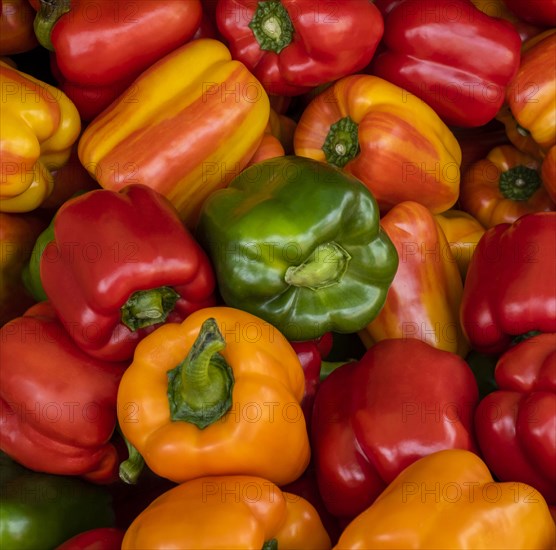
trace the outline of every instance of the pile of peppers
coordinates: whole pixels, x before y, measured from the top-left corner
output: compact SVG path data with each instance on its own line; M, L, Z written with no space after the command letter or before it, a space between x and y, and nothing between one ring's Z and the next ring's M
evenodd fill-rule
M0 14L0 547L7 550L116 550L149 549L352 550L359 549L556 550L556 0L1 0Z

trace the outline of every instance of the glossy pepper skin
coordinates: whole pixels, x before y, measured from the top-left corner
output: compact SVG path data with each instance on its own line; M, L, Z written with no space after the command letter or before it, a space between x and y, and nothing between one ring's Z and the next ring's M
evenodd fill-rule
M215 269L219 291L226 305L247 311L264 319L276 327L291 341L313 340L330 331L345 333L359 331L379 313L398 265L397 253L389 238L380 227L376 200L361 182L336 168L310 159L288 156L268 160L249 167L233 180L227 188L213 193L204 204L196 234L207 251Z
M455 126L474 127L483 125L493 119L504 102L506 87L518 70L520 60L521 38L512 24L502 19L488 16L466 0L405 0L395 5L386 18L384 38L385 51L374 57L372 65L372 73L391 82L426 101L447 124ZM443 44L441 49L435 48L435 44Z
M497 389L482 400L476 410L475 421L477 437L483 459L496 477L504 481L519 481L535 487L549 504L556 504L556 472L554 466L556 462L556 333L543 333L522 341L505 352L498 360L495 370Z
M463 211L455 209L451 209L441 214L437 214L435 218L442 230L446 238L448 245L457 264L463 281L465 280L468 267L474 252L481 237L483 236L485 229L479 221L469 214Z
M205 475L247 474L260 476L280 485L296 480L308 465L310 454L308 435L300 403L304 393L304 373L295 351L280 332L261 319L240 310L219 306L195 311L180 324L167 324L157 329L137 345L133 361L122 379L118 393L118 418L123 435L144 459L150 469L158 475L179 483Z
M390 484L376 501L344 530L334 550L377 549L407 550L452 549L465 550L473 548L496 550L521 548L552 549L556 542L556 528L545 500L533 487L517 482L498 483L494 480L486 465L477 454L465 450L451 449L436 452L422 458L408 467Z
M35 15L35 11L28 0L2 0L0 3L0 55L5 56L26 52L38 46L38 42L35 35L33 27L33 22Z
M109 493L103 488L76 478L34 472L13 461L4 453L0 453L0 496L2 511L0 518L0 536L3 550L38 550L53 549L70 537L88 529L99 528L110 528L114 523L114 514Z
M216 13L218 28L229 45L233 57L244 63L263 84L268 93L275 95L299 95L317 86L360 71L371 61L383 33L384 27L382 16L373 3L365 0L341 0L335 3L329 3L322 0L264 0L256 2L245 0L219 0Z
M556 210L556 205L551 198L542 179L541 164L537 159L520 151L511 144L494 147L485 158L473 164L465 174L461 182L459 202L461 208L476 218L486 229L501 223L512 223L523 215L531 213Z
M516 16L525 21L544 27L552 27L556 26L556 0L503 0L505 4Z
M552 200L556 203L556 145L551 147L544 158L541 167L541 176L547 191Z
M0 212L0 326L21 314L34 303L33 296L28 293L22 282L21 277L27 263L32 257L34 243L44 228L45 222L33 213L25 214L11 214Z
M534 37L524 45L525 50L522 56L518 71L509 84L506 91L506 101L513 116L522 129L526 130L545 154L556 142L556 86L555 82L556 74L553 62L556 55L556 29L550 29L541 35Z
M190 40L201 23L202 7L200 0L174 0L129 2L125 0L101 0L93 4L85 0L42 0L35 21L35 33L42 45L53 52L55 68L60 87L75 103L83 120L90 121L122 93L145 70L158 60ZM128 97L133 101L133 93Z
M79 347L92 356L112 361L126 361L130 359L138 342L155 327L165 322L179 322L194 310L214 304L215 281L211 265L205 253L181 222L176 211L164 197L147 186L137 184L128 186L119 192L105 189L94 190L69 200L58 210L54 219L54 239L47 244L40 258L40 278L45 292L61 320Z
M317 478L322 497L329 511L333 514L349 520L365 510L404 468L424 456L439 450L457 448L476 451L473 430L473 413L478 400L477 385L471 371L463 359L455 354L437 349L420 340L392 338L377 343L367 351L359 361L345 364L332 372L321 384L315 399L312 422L312 448Z
M165 548L185 548L191 550L238 549L242 548L265 549L277 548L287 550L327 550L331 548L331 542L314 507L304 498L282 491L274 483L256 476L239 475L235 476L206 476L186 482L170 490L158 498L137 517L126 532L121 550L144 549L161 550Z
M376 76L359 74L342 78L312 100L302 113L294 135L295 154L331 164L360 179L374 195L382 213L405 200L418 201L435 213L444 211L454 205L458 197L460 178L461 148L450 130L427 104L395 85Z
M259 82L242 63L233 59L225 45L215 39L196 39L173 51L141 74L132 86L133 102L123 95L87 127L79 141L78 153L82 163L103 188L118 190L130 183L144 183L170 199L190 229L194 227L202 202L215 190L226 186L246 165L259 145L269 118L270 105L267 95Z
M81 127L79 115L74 105L65 94L52 86L14 68L0 60L0 82L3 92L3 100L0 105L0 117L2 121L2 133L0 137L0 150L1 154L0 169L1 173L0 186L0 211L17 213L33 211L51 194L54 183L52 171L58 169L68 161L73 143L77 140Z
M2 451L27 468L54 474L80 476L96 483L109 483L117 479L118 454L110 440L116 424L116 401L118 385L127 363L110 363L93 358L81 351L58 321L48 302L42 302L33 306L22 316L14 319L1 328L0 360L2 365L1 414L0 422L1 428L0 446Z
M121 529L112 527L101 527L94 529L84 531L70 538L57 547L56 550L116 550L121 548L121 544L126 531Z
M445 236L435 217L427 208L416 202L405 201L395 206L381 218L381 226L394 244L400 260L398 269L390 287L383 307L378 314L359 334L368 348L374 343L389 338L417 338L436 348L465 356L470 347L463 334L459 319L459 313L463 291L463 285L456 260Z
M554 282L556 278L556 212L544 212L524 215L512 224L500 224L486 231L479 243L471 260L465 281L460 314L463 329L473 349L482 353L499 354L509 348L514 338L533 331L556 332L556 304L554 300Z

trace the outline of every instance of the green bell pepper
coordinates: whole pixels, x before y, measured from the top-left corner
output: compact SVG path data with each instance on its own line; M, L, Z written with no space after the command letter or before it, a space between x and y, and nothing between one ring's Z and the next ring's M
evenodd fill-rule
M41 282L40 273L40 259L48 243L54 239L54 218L49 225L38 237L33 248L29 261L24 267L21 275L23 284L25 288L37 302L43 301L48 299Z
M46 550L55 548L66 540L79 533L91 529L102 527L112 527L116 521L110 494L107 489L75 477L39 473L26 469L11 459L4 453L0 453L0 547L4 550Z
M259 162L244 170L230 182L227 188L216 191L204 203L197 228L197 238L209 255L214 266L222 299L228 306L246 310L278 328L291 342L321 337L325 332L355 333L374 319L382 307L398 266L397 250L379 224L379 211L373 195L358 179L328 164L296 156L285 156Z

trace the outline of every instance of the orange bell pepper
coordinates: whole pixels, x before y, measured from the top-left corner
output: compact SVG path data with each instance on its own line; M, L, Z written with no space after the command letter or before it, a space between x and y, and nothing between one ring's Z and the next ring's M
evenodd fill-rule
M524 214L556 210L556 205L550 197L541 177L541 163L535 158L520 151L512 145L502 145L492 149L485 158L473 164L464 175L461 182L459 202L462 209L477 219L486 229L501 223L511 223Z
M556 144L556 70L554 62L556 58L556 29L551 29L532 38L525 44L518 72L509 84L506 90L506 101L518 124L530 134L533 139L544 153Z
M455 204L459 193L461 149L454 135L429 105L401 88L376 76L360 74L342 78L313 99L302 113L294 135L295 154L335 165L360 179L371 191L383 212L403 201L417 201L436 213L447 210Z
M121 550L157 550L176 548L191 550L238 549L326 550L331 548L331 541L314 507L304 498L282 491L274 484L260 477L238 475L234 476L210 476L198 478L174 487L157 498L134 520L126 531Z
M229 51L223 43L214 39L204 38L192 41L168 54L140 75L128 90L86 128L79 142L78 152L82 163L103 188L118 190L131 183L144 183L167 197L174 205L190 229L194 227L202 203L214 190L224 187L245 167L259 145L269 118L269 99L262 86L242 63L232 59Z
M367 348L382 340L392 338L417 338L436 348L465 356L469 349L469 345L463 333L459 318L459 311L463 290L463 285L457 264L443 231L431 212L421 204L407 200L392 208L381 220L381 226L395 246L399 257L399 266L388 292L385 303L378 316L358 334Z
M60 90L16 69L5 63L0 61L0 84L2 91L2 101L0 105L0 116L2 123L0 139L0 212L28 212L37 208L51 194L54 184L52 172L65 164L68 160L72 146L77 139L81 128L81 122L76 107Z
M545 500L537 490L527 484L516 482L497 483L480 456L467 450L451 449L436 452L420 459L402 471L370 507L351 522L341 535L335 550L376 549L414 550L451 549L477 549L486 550L517 549L554 549L556 542L556 528Z
M447 240L453 256L457 264L463 281L465 278L470 261L478 242L486 230L474 217L467 213L456 209L451 209L441 214L435 215L436 221L442 229Z
M244 311L226 307L212 307L200 309L181 322L163 325L144 338L136 348L133 361L121 381L118 397L118 416L123 435L144 459L151 470L158 475L179 483L201 476L239 474L260 476L280 485L291 482L298 478L308 465L310 450L304 417L300 404L304 394L304 373L296 353L282 334L270 324Z

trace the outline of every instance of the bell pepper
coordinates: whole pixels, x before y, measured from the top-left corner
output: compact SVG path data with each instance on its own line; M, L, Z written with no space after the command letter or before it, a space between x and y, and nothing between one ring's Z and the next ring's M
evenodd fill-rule
M94 190L69 200L58 210L53 222L54 239L47 243L40 258L40 278L45 292L62 322L80 348L89 354L109 361L125 361L130 359L138 342L155 327L165 322L179 322L193 311L215 303L215 282L212 267L204 251L181 222L175 209L163 196L147 186L136 184L127 186L119 192L105 189Z
M233 60L225 45L214 39L197 39L175 50L160 60L139 76L130 89L133 93L132 101L124 94L86 128L79 142L78 153L82 163L103 188L118 190L131 183L143 183L163 194L172 202L190 229L194 228L202 202L215 190L226 186L246 165L259 145L269 118L269 100L262 86L240 61Z
M456 209L451 209L436 215L435 219L445 235L449 247L458 266L462 280L465 280L468 267L479 240L483 236L485 229L474 217L467 213Z
M541 167L541 176L546 190L553 202L556 202L556 145L551 147L543 160Z
M272 324L292 342L315 339L330 331L348 333L360 330L376 316L382 306L398 265L398 257L394 246L380 226L377 205L372 195L360 181L327 164L293 156L286 156L261 162L242 171L227 187L212 194L204 204L196 234L201 244L207 251L214 267L221 297L226 305L247 311Z
M405 468L420 458L442 449L458 449L476 450L473 432L473 415L478 399L477 385L470 369L462 358L452 353L435 348L420 340L411 338L400 339L390 338L379 342L369 349L359 361L345 364L334 370L321 384L315 398L312 422L312 449L318 483L324 503L332 514L349 520L366 509L395 478Z
M81 127L79 115L73 103L59 90L0 61L0 84L3 94L0 110L0 116L2 120L2 132L0 136L0 212L27 212L35 209L49 196L53 188L53 177L51 172L61 167L68 161L73 143L77 140Z
M3 550L48 550L53 549L70 537L85 530L97 528L110 528L114 522L114 515L109 494L105 487L97 486L77 478L33 472L9 458L5 453L0 453L0 497L1 501L0 530Z
M115 550L120 549L125 533L123 530L111 527L102 527L84 531L70 538L57 547L56 550Z
M383 35L384 27L382 16L373 3L366 0L341 0L335 4L319 0L264 0L253 2L246 0L220 0L216 14L218 28L229 45L233 58L243 62L263 84L269 94L289 96L303 94L312 88L360 71L370 62Z
M35 32L41 45L53 52L53 61L60 88L74 101L83 120L92 120L125 90L145 70L158 60L190 40L201 24L202 8L200 0L142 0L136 3L123 0L103 0L93 3L82 0L42 0L34 24ZM126 99L136 103L132 90Z
M1 418L0 448L16 461L32 470L55 474L80 476L97 483L107 483L117 479L118 454L110 440L116 424L116 401L118 385L127 363L110 363L90 357L79 349L57 319L53 310L48 302L42 302L30 308L23 316L12 320L1 328L0 362L2 366L2 387L0 391Z
M454 135L431 108L421 100L393 84L375 76L360 74L340 79L320 94L303 110L294 135L294 147L296 155L310 158L337 166L361 180L371 191L383 213L401 201L410 200L419 202L435 213L444 211L454 205L458 197L460 177L461 149Z
M520 127L526 130L545 153L556 144L556 79L556 75L553 62L556 56L556 29L551 29L541 35L530 40L535 42L527 48L528 42L524 46L525 50L522 56L518 71L507 87L506 94L506 100L510 110Z
M28 0L0 0L0 55L5 56L27 52L39 45L34 32L33 23L35 12Z
M507 223L501 224L487 230L479 242L471 260L464 285L460 315L463 329L467 336L473 349L486 354L500 354L510 347L513 339L533 331L556 332L556 304L554 299L556 274L556 212L542 212L523 216L511 224Z
M458 266L443 231L433 215L427 208L416 202L405 201L393 207L381 220L381 226L394 244L400 260L398 269L388 292L384 305L376 317L359 333L368 348L376 342L391 338L414 338L424 341L436 348L455 353L463 357L469 351L469 345L463 334L459 318L459 312L463 290L463 285Z
M422 458L404 470L369 508L357 517L343 532L334 550L369 549L408 549L421 550L450 548L456 550L478 549L493 550L522 548L553 549L555 544L556 528L546 502L534 488L522 483L514 482L499 483L494 480L486 465L478 455L465 450L451 449L436 452Z
M525 21L544 27L552 27L556 26L556 0L503 0L505 4L516 16Z
M495 378L498 389L487 396L480 402L475 414L476 433L482 456L489 468L499 480L524 482L536 488L549 504L556 504L556 402L556 333L542 333L520 342L505 352L498 360L495 370Z
M123 435L155 474L179 483L205 475L245 474L260 476L280 485L291 482L301 475L308 464L310 456L309 440L300 403L304 393L304 373L296 353L282 334L263 320L243 311L225 307L211 307L194 312L181 323L166 324L156 329L137 346L133 361L123 376L118 393L118 419ZM133 482L135 463L132 456L121 468L121 478Z
M522 152L512 145L503 145L493 148L485 158L473 164L462 178L459 201L460 207L478 220L486 229L501 223L512 223L524 214L556 210L556 205L550 197L541 177L541 164L537 159Z
M34 303L33 297L26 290L21 281L21 274L32 254L33 246L39 234L44 228L45 222L33 213L27 214L9 214L0 212L0 304L1 308L0 319L0 326L21 314Z
M167 548L181 548L191 550L212 550L216 548L233 548L309 550L327 550L331 548L330 539L314 507L305 499L280 490L274 483L256 476L236 475L232 476L206 476L186 482L160 496L138 516L126 532L122 545L122 550L142 549L159 550Z
M385 18L384 51L374 57L371 67L372 73L406 90L427 102L448 125L474 127L483 125L493 119L504 102L506 87L518 70L520 60L521 38L512 24L500 18L489 16L478 9L468 0L406 0L396 4ZM441 48L434 47L441 44Z

